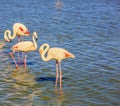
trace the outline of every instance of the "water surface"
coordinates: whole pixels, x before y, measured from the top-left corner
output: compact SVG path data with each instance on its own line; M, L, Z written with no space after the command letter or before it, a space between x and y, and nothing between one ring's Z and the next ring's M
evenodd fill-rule
M13 44L17 43L17 38L11 43L7 43L4 47L0 49L0 105L7 105L14 106L19 105L38 106L36 105L45 106L100 106L119 106L120 104L119 97L120 99L120 33L120 1L118 0L80 0L62 0L63 6L60 10L56 9L55 0L28 0L21 1L17 0L0 0L0 42L4 41L3 40L3 35L5 30L8 29L12 30L12 25L17 22L20 22L26 25L31 33L35 30L37 32L39 37L38 42L38 48L44 43L48 43L52 47L61 47L66 49L75 55L77 57L74 59L69 59L62 61L63 79L63 92L61 93L59 89L55 91L54 87L55 81L55 61L45 62L42 61L38 52L38 50L34 52L29 52L27 60L27 70L24 70L22 64L19 69L16 69L9 55L10 49ZM25 37L24 40L31 40L31 36L30 38Z

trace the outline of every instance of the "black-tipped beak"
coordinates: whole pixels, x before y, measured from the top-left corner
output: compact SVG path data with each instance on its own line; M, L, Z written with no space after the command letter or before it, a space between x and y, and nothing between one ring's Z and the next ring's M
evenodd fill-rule
M8 43L13 42L11 40L7 41L8 40L4 40L4 42L10 42Z
M36 42L38 39L39 38L36 38Z
M9 42L11 43L13 41L10 40Z

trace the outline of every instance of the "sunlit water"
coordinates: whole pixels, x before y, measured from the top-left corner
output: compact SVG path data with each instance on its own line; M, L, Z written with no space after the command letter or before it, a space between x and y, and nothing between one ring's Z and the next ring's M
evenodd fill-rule
M63 92L59 92L59 85L56 91L54 87L55 81L55 61L45 62L42 61L38 52L38 51L28 53L27 62L27 70L25 70L21 64L19 69L16 69L14 64L11 59L9 55L10 49L13 44L17 43L17 38L11 43L7 43L0 51L0 106L16 106L20 105L33 106L94 106L120 106L120 41L120 0L62 0L63 5L61 9L56 9L56 1L54 0L0 0L0 44L2 44L4 31L8 29L12 30L12 25L17 22L20 22L26 25L31 33L35 30L37 32L39 37L38 42L38 48L44 43L48 43L52 47L63 47L72 53L77 57L74 59L69 59L62 61L63 81ZM30 38L25 37L26 40L31 40L31 36Z

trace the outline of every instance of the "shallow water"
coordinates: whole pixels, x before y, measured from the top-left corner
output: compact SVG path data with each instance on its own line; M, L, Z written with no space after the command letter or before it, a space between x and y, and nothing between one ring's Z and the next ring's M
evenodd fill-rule
M3 39L3 34L6 29L12 30L12 25L17 22L21 22L27 26L31 33L35 30L37 32L39 37L38 42L38 48L44 43L48 43L52 47L63 47L72 53L77 57L74 59L69 59L62 61L63 79L63 84L62 82L63 90L61 93L59 90L59 86L56 91L54 87L55 81L55 61L43 62L40 57L38 50L34 52L30 52L27 57L27 70L24 70L21 64L19 69L16 69L14 64L11 59L9 55L10 50L11 46L17 42L17 38L11 43L7 43L0 51L0 105L7 105L14 106L19 105L38 106L36 105L45 106L99 106L119 106L120 104L119 98L120 98L120 38L120 0L84 0L62 0L63 6L60 10L56 9L55 4L56 0L37 0L31 1L26 0L22 1L14 0L0 0L0 43ZM31 36L30 38L25 37L26 40L31 40Z

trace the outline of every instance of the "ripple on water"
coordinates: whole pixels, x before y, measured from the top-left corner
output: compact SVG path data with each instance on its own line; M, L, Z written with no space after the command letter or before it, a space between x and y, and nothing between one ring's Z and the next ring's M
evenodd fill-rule
M112 106L120 106L119 98L120 68L119 62L120 62L120 48L119 37L120 33L119 26L119 21L120 17L119 12L118 0L102 0L100 1L96 0L90 1L72 0L63 2L63 7L61 10L57 10L54 8L55 2L46 0L42 1L37 0L31 1L23 0L25 1L19 1L17 0L13 2L8 0L7 2L2 0L0 2L0 8L1 12L0 17L2 23L4 19L4 23L0 24L0 42L4 45L3 38L3 34L6 29L12 30L12 26L16 21L21 22L27 26L31 33L35 30L38 34L38 39L37 43L39 48L43 43L48 43L52 47L62 47L66 49L75 55L76 59L70 59L62 61L63 80L62 83L63 88L63 92L59 92L59 85L57 90L54 88L56 72L55 65L54 61L47 62L43 62L40 57L38 50L28 53L27 58L27 70L25 71L23 67L23 63L21 63L19 69L15 69L15 65L12 61L9 55L10 49L17 41L17 37L11 43L7 43L4 47L0 46L0 105L9 105L13 106L20 105L29 105L27 106L36 105L47 105L53 105L68 106L66 105L75 106L91 106L95 105ZM31 40L31 37L26 37L25 40ZM17 53L14 53L15 58L17 61ZM11 11L7 11L10 7ZM3 18L6 17L6 19Z

